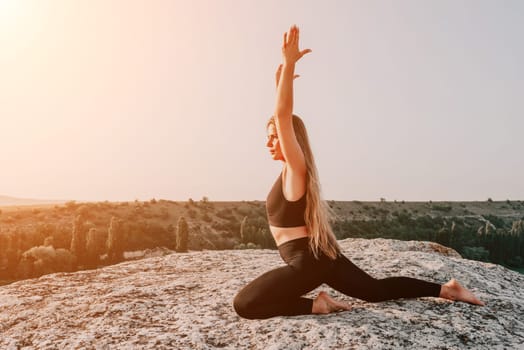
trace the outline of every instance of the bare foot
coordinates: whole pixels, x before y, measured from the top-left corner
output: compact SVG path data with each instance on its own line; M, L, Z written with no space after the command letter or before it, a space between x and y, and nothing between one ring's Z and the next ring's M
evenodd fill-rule
M332 298L324 291L320 291L318 295L313 302L312 313L317 314L327 314L333 312L345 310L351 310L351 305L347 303L338 301Z
M485 303L476 298L473 293L468 290L460 285L456 279L452 278L451 280L443 285L442 286L440 294L440 297L452 300L462 301L473 304L478 305L484 306Z

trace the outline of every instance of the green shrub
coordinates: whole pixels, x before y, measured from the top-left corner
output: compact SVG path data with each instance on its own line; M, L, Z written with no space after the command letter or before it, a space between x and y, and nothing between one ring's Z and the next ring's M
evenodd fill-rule
M217 210L216 216L223 219L229 220L233 217L233 213L231 209L229 208L225 208L218 211Z
M435 210L444 212L448 212L452 210L452 206L450 205L440 205L436 204L431 207Z
M67 208L69 210L73 210L77 208L78 207L78 203L77 205L76 201L72 200L65 203L65 208Z
M212 220L212 219L208 214L206 211L204 214L203 212L202 219L203 220L206 222L211 222Z
M465 246L462 250L462 254L461 254L464 258L474 260L480 261L489 262L489 251L484 248L485 247L477 246Z
M28 278L37 277L45 274L57 272L69 272L74 271L74 267L76 263L76 257L67 250L65 249L55 249L51 246L36 246L38 247L33 247L23 253L17 269L17 278Z

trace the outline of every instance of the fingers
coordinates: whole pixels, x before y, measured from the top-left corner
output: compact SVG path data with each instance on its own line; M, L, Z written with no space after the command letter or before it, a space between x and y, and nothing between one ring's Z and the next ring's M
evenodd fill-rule
M310 53L313 51L310 49L306 49L300 52L300 56L298 57L302 58L301 57L308 53Z
M290 27L289 32L286 32L284 35L284 47L286 47L288 45L293 45L298 43L298 27L295 25L294 25Z
M292 25L289 32L290 33L289 42L289 44L294 45L298 43L298 29L296 25Z

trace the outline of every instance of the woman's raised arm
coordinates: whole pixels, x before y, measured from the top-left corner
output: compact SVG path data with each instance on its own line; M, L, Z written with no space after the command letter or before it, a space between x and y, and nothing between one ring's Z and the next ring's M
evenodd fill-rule
M283 63L277 72L280 72L280 78L277 77L277 95L276 106L274 115L280 146L288 168L294 173L296 172L305 175L306 171L305 159L302 151L294 133L292 120L293 106L293 84L295 65L300 58L311 51L310 48L300 51L298 47L299 41L299 31L296 26L292 26L287 34L285 32L282 49Z

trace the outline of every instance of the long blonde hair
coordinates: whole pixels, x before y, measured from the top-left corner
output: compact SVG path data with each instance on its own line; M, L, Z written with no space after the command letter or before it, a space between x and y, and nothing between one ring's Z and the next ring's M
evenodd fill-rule
M292 119L293 127L295 135L304 155L307 169L306 179L307 192L306 201L307 199L306 209L304 217L309 235L309 246L315 257L319 259L321 252L330 258L335 259L341 253L341 249L332 230L329 220L335 216L326 201L322 200L318 173L311 149L309 140L305 126L301 118L293 114ZM272 124L276 126L274 117L271 117L267 124L266 129Z

